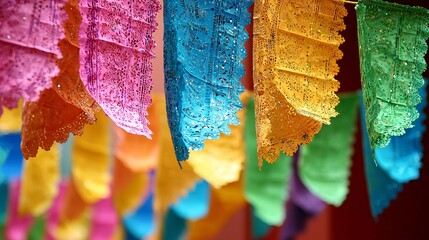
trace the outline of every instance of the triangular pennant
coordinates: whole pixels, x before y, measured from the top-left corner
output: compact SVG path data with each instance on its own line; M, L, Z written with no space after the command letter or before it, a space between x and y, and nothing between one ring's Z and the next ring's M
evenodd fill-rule
M147 127L148 122L146 118L148 108L151 102L150 92L152 88L152 60L154 56L155 41L152 36L157 27L155 18L161 6L158 0L151 1L136 1L120 2L102 1L98 2L88 1L79 1L79 7L82 17L82 22L79 29L80 63L80 76L87 90L109 117L119 126L129 132L150 137L151 132ZM103 11L96 10L103 9Z
M338 32L345 28L343 19L347 14L344 2L335 0L312 1L314 0L294 1L256 0L254 11L253 63L254 69L254 82L259 165L262 165L262 159L272 163L278 158L281 151L291 156L297 150L299 145L308 144L319 130L323 123L330 124L330 118L337 115L334 108L338 103L338 98L335 93L339 87L339 82L334 79L339 70L337 62L342 56L339 46L344 40Z
M388 146L391 136L399 136L405 134L405 129L412 128L412 124L418 117L416 106L421 100L418 91L424 82L422 75L426 68L425 55L428 48L426 41L429 37L429 10L421 7L414 7L378 0L363 0L356 6L358 26L358 39L359 43L361 76L363 101L365 108L365 119L371 148Z
M21 96L28 101L36 101L39 97L39 93L45 89L51 87L51 78L58 74L58 69L55 63L55 56L61 55L57 46L58 42L65 35L61 26L65 14L60 9L64 6L64 1L60 0L40 0L26 2L14 1L4 5L0 10L0 21L3 25L0 29L0 87L0 117L3 111L3 106L10 108L16 107Z
M247 11L253 1L249 0L222 1L218 2L211 1L206 2L170 0L164 2L164 47L165 89L169 124L178 160L186 160L189 156L189 150L202 150L206 139L216 139L220 137L220 133L230 134L229 124L239 125L236 113L241 107L239 96L244 89L240 81L244 74L244 68L242 61L246 56L246 50L243 43L249 38L244 26L250 23L251 14Z

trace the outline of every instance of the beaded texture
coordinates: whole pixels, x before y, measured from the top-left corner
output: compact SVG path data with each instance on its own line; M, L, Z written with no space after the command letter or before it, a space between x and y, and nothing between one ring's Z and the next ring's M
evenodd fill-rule
M147 114L147 109L151 102L150 92L152 88L152 65L151 61L154 57L155 42L152 36L157 27L155 18L161 6L158 0L127 1L123 0L118 1L98 0L83 0L78 3L83 20L79 32L80 58L80 76L87 90L108 116L119 126L128 132L145 136L149 138L151 133L148 127Z
M390 142L385 148L375 148L375 154L376 160L380 167L394 180L398 182L405 183L419 178L419 171L422 166L423 150L422 140L425 130L424 121L426 117L424 110L427 104L427 82L425 87L419 89L422 100L418 106L417 104L417 109L419 112L419 118L414 122L415 126L411 129L407 129L405 135L393 137Z
M241 61L247 56L244 44L248 37L245 26L250 23L250 14L247 10L252 4L251 0L171 0L163 2L165 7L164 17L165 24L164 39L164 47L165 87L167 103L168 120L178 160L186 160L189 156L189 150L202 150L205 139L216 139L220 137L220 133L230 134L229 124L239 125L239 121L236 112L241 109L242 105L239 98L244 89L240 81L244 74L244 67Z
M64 1L60 0L31 0L27 1L19 0L6 0L2 5L0 12L0 21L2 25L0 31L0 116L3 111L2 107L13 108L17 107L19 99L23 98L28 101L36 101L39 97L39 93L45 89L51 87L51 78L58 74L59 70L55 63L55 56L62 56L57 46L59 39L63 38L64 34L60 24L65 16L60 16Z
M388 146L391 136L399 136L405 134L405 129L414 127L412 124L419 116L416 106L421 100L418 91L424 82L422 75L426 68L426 63L424 57L428 48L426 41L429 36L429 10L421 7L413 7L376 0L363 0L356 6L358 23L358 32L363 100L365 108L365 116L371 148Z
M70 134L81 135L85 124L93 124L96 120L95 113L100 110L98 105L86 90L79 76L79 59L78 32L81 21L81 17L78 8L78 2L75 0L69 0L63 7L67 17L64 23L65 37L59 41L58 46L60 50L62 57L57 59L56 63L59 69L59 74L52 78L52 88L45 90L40 93L40 97L37 101L25 103L23 114L22 137L23 139L21 148L26 159L36 156L40 146L43 150L49 150L54 142L62 143L66 142Z
M340 71L336 62L343 56L338 47L344 40L338 32L345 28L343 18L348 15L343 2L335 0L309 0L299 1L271 0L267 1L257 0L255 4L254 15L254 77L256 120L259 165L262 165L262 159L273 163L279 156L281 150L291 156L297 149L299 145L308 144L320 129L323 123L330 124L330 118L338 115L334 108L338 103L338 98L335 93L339 87L339 82L333 78Z

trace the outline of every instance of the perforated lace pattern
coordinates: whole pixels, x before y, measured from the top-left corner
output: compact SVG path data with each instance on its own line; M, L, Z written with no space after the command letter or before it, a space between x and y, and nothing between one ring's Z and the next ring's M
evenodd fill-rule
M11 0L1 3L0 16L1 27L0 34L0 116L2 113L2 107L16 108L20 97L28 101L36 101L39 97L39 93L51 86L51 78L56 75L59 71L55 63L55 56L60 54L57 44L64 34L60 25L61 21L60 10L65 1L61 0Z
M52 78L52 88L43 91L37 101L26 103L23 112L22 139L21 148L25 159L36 156L39 147L49 150L54 142L58 142L62 143L66 141L71 133L77 135L82 135L84 124L92 124L96 121L95 113L99 111L99 107L86 90L79 76L79 61L78 32L81 20L80 14L78 10L77 0L69 0L64 6L64 10L66 14L66 18L64 22L65 36L58 44L62 57L55 61L60 71L58 75Z
M363 0L356 6L358 21L358 26L362 88L368 134L372 148L387 146L391 136L399 136L405 134L405 129L413 127L413 123L419 116L416 106L421 100L418 91L424 82L422 75L426 68L426 63L424 57L428 48L426 41L429 36L429 10L421 7L413 7L375 0Z
M343 18L348 15L343 2L332 0L311 0L297 1L271 0L265 1L257 0L255 4L254 17L254 62L255 104L257 125L258 151L258 156L261 166L262 158L272 163L279 157L280 150L291 156L297 149L298 145L309 143L315 134L320 130L322 123L330 124L330 118L338 115L334 108L340 102L335 94L339 87L339 82L333 78L340 71L336 62L343 56L338 47L344 40L338 32L345 28Z
M244 44L248 37L245 26L250 23L250 13L246 10L252 5L252 0L192 0L186 1L170 0L164 2L164 11L165 30L164 34L165 48L165 86L169 124L178 160L186 160L189 156L189 149L196 150L203 149L205 139L216 139L220 137L220 133L230 134L229 124L239 125L239 121L236 112L241 109L242 105L239 98L244 89L240 81L244 74L244 68L242 61L246 55Z
M152 35L157 27L155 18L161 6L158 0L131 1L83 0L78 3L82 17L82 22L79 32L80 58L80 76L84 84L91 95L99 104L108 116L119 126L128 132L150 137L151 132L147 126L148 122L146 118L148 107L151 103L150 92L152 88L152 65L151 61L154 57L155 42Z

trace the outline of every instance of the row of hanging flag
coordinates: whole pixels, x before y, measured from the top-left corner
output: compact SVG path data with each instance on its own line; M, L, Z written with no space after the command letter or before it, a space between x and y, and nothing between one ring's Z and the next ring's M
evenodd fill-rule
M344 202L348 193L349 180L353 151L358 151L354 146L360 107L362 128L365 129L365 116L361 93L340 94L340 103L336 109L340 115L332 120L331 125L323 127L310 144L301 147L293 157L282 154L275 163L265 165L263 171L258 169L257 139L254 95L246 90L241 97L244 107L238 113L241 125L233 126L230 135L223 135L217 140L209 140L202 151L191 151L188 161L182 162L182 170L178 169L172 140L169 131L164 95L154 95L148 118L152 127L152 141L145 137L128 133L114 124L103 114L97 114L97 123L85 126L84 135L71 137L64 145L53 144L51 151L41 150L35 158L25 161L20 150L21 137L20 128L21 109L6 110L0 124L0 235L7 239L176 239L184 236L188 239L210 239L218 235L232 218L249 203L252 210L250 218L253 239L268 234L272 226L281 226L283 239L291 239L305 228L306 219L321 212L327 204L339 206ZM420 90L424 101L417 106L420 116L413 128L408 130L404 136L393 137L387 148L376 148L374 154L379 167L375 166L366 131L362 131L367 181L372 213L375 218L386 208L402 189L403 184L418 179L423 157L421 140L425 129L424 125L427 90L426 86Z
M239 125L238 111L243 107L239 97L244 89L240 81L244 74L243 60L247 54L244 44L248 39L246 28L252 16L248 11L253 3L253 67L258 160L261 167L263 159L271 163L277 160L282 152L291 156L297 151L299 145L309 144L324 124L328 126L338 113L335 109L340 100L335 93L340 87L335 77L340 70L337 63L342 56L339 46L344 40L340 33L345 28L344 17L348 14L342 0L267 1L257 0L193 0L185 1L173 0L164 2L164 67L167 117L178 161L190 159L189 150L202 150L207 139L219 139L220 133L231 134L231 125ZM161 8L159 0L130 1L79 0L34 0L23 2L19 0L9 0L2 4L0 19L2 26L0 32L0 106L15 108L20 98L24 98L22 132L22 151L25 158L35 157L39 148L49 150L55 142L66 142L70 134L81 135L85 125L96 123L96 113L102 109L113 122L125 131L150 138L154 129L148 127L149 109L151 104L152 74L155 43L153 34L157 27L156 17ZM422 74L426 68L425 56L429 34L429 10L422 7L414 7L378 0L360 0L356 7L357 15L363 102L365 107L365 118L371 149L389 145L391 137L403 135L418 117L416 106L421 100L419 90L423 84Z

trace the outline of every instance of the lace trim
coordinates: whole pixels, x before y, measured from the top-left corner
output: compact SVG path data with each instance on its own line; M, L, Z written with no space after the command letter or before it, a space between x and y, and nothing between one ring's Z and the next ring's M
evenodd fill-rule
M82 19L78 6L78 2L75 0L69 0L64 6L63 10L67 13L67 18L64 24L65 34L65 38L60 41L58 45L59 48L63 57L57 60L57 64L60 70L60 73L52 79L52 86L59 95L67 102L83 110L86 114L88 118L88 123L93 124L96 119L95 115L100 109L98 105L92 97L91 97L83 84L79 75L79 68L80 64L79 59L79 46L78 39L79 29Z
M397 182L390 178L388 174L381 168L376 166L373 160L373 156L370 145L368 134L366 131L362 131L362 136L364 156L365 171L371 210L372 216L377 219L380 214L387 208L389 207L391 201L397 198L399 192L401 192L403 188L403 184ZM365 112L364 107L362 102L361 105L361 119L362 129L366 129Z
M248 37L245 27L250 23L250 14L247 10L252 4L252 0L215 0L202 2L194 0L186 2L174 0L164 2L165 13L164 11L165 29L164 35L165 47L165 86L169 124L178 160L186 160L189 156L189 150L202 150L205 139L216 139L220 137L220 133L230 134L229 124L238 125L239 123L236 113L242 107L239 96L244 89L240 81L244 74L244 67L241 61L247 56L244 44Z
M71 132L73 135L82 135L84 126L90 123L86 114L80 109L64 101L54 89L50 88L42 92L38 101L34 102L26 102L23 107L22 126L22 139L21 148L24 158L27 159L31 157L35 157L38 151L39 147L47 151L50 149L54 142L62 143L66 142Z
M412 129L407 129L405 135L401 136L393 137L388 145L384 148L375 148L375 155L377 162L382 169L394 180L401 183L405 183L419 178L419 171L422 166L423 150L422 140L425 130L424 121L426 117L424 111L427 104L427 82L424 87L420 88L420 94L422 98L422 102L417 107L419 114L419 118L415 121L415 125Z
M338 46L344 41L339 32L345 28L343 20L347 13L343 2L331 0L312 1L308 0L298 2L288 1L267 1L257 0L255 4L254 17L254 64L255 98L258 144L258 157L261 166L263 158L269 162L275 161L279 156L280 150L291 156L297 149L298 145L307 144L320 129L323 123L330 124L330 118L337 115L334 108L338 103L338 98L335 93L339 87L339 82L334 79L339 70L336 62L343 56Z
M80 77L91 96L96 100L107 115L119 126L128 132L145 136L149 138L151 133L147 126L147 109L151 102L150 92L152 88L152 65L151 60L155 57L153 52L155 44L152 34L156 30L157 24L155 18L161 6L157 0L145 1L116 1L84 0L79 3L80 10L82 15L82 23L79 30L80 60Z
M426 63L424 57L428 48L426 41L429 36L429 10L419 7L413 7L375 0L363 0L356 6L358 21L358 31L360 55L361 77L363 97L367 127L371 148L388 146L391 136L399 136L405 134L405 129L413 127L412 123L419 117L415 106L421 101L418 91L423 84L422 74L426 68Z
M61 27L62 16L59 15L64 2L63 0L31 0L25 2L14 0L2 5L0 12L0 21L3 25L0 29L0 96L0 116L3 111L2 107L15 108L20 98L23 98L28 101L36 101L39 97L39 93L45 89L51 87L51 78L58 74L58 69L55 64L55 55L61 56L57 44L64 34Z
M236 126L231 126L231 135L222 135L218 140L206 140L204 149L200 151L191 151L189 159L187 161L193 168L195 172L214 187L219 188L229 183L238 181L240 177L246 157L245 153L244 138L244 123L247 111L246 106L250 97L252 96L252 92L246 91L240 96L240 98L243 104L243 109L237 112L241 124Z

